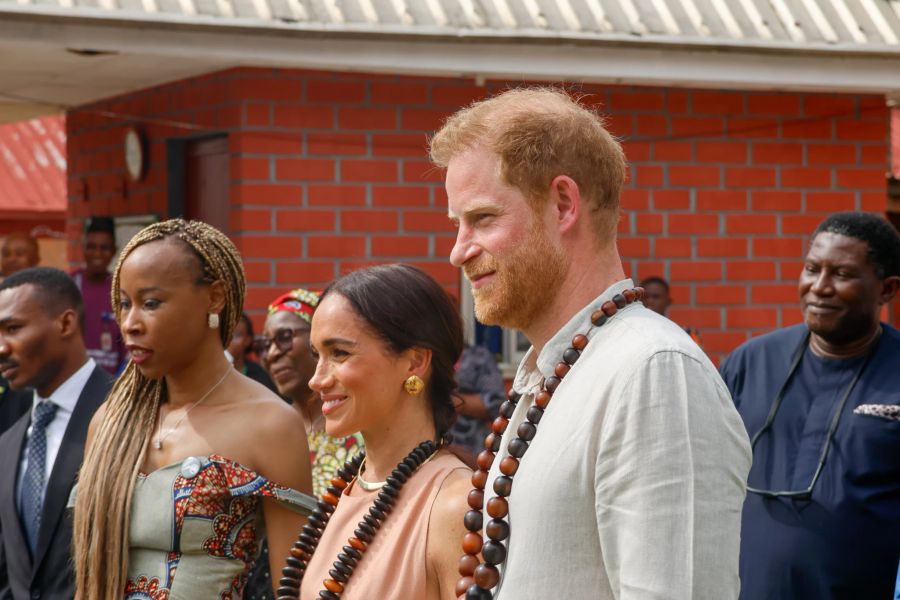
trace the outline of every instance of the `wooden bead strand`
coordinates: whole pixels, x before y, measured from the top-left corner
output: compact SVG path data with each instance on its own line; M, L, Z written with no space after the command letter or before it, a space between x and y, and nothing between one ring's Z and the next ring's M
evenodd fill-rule
M500 581L499 567L507 558L507 549L505 543L510 534L510 525L505 519L509 511L508 498L512 490L513 478L518 469L520 461L534 438L544 412L562 380L571 370L588 344L588 335L578 334L573 337L570 347L563 352L562 359L555 367L553 375L544 379L524 420L517 426L516 435L507 445L508 455L498 465L500 475L494 480L493 489L496 495L484 503L484 489L503 435L521 397L517 392L511 391L499 409L499 416L491 423L491 431L485 439L483 451L476 458L477 468L472 476L473 489L468 496L469 511L465 514L464 523L467 530L462 543L463 553L457 565L461 576L456 585L455 594L468 600L489 600L493 598L492 590ZM614 296L591 315L592 328L602 326L621 309L644 297L644 288L634 287ZM484 511L491 519L484 524ZM489 538L484 542L482 531Z
M355 568L387 516L392 510L401 489L406 482L441 446L431 440L426 440L418 445L392 472L371 506L338 556L318 596L319 600L339 600ZM358 474L366 453L362 451L339 470L309 518L290 551L276 592L278 600L295 600L299 598L301 585L309 562L313 555L324 531L344 491Z

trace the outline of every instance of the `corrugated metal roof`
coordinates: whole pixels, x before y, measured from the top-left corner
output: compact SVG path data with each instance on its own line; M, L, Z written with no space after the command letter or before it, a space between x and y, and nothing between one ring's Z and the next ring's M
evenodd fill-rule
M206 25L262 26L325 32L484 38L537 37L564 42L568 40L737 46L798 47L804 49L863 50L894 53L900 50L900 0L0 0L0 11L50 13L82 17L179 22Z
M51 116L0 126L0 214L5 211L22 212L40 212L63 211L67 210L66 179L66 141L64 116Z

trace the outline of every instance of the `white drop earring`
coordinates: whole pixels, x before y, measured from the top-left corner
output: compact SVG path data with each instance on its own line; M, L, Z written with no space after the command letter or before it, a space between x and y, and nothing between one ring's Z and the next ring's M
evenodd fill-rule
M209 328L213 329L217 329L219 326L219 315L215 313L208 313L208 324Z

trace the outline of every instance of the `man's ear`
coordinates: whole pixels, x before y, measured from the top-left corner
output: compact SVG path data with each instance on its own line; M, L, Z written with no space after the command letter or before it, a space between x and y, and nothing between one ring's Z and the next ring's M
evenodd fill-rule
M64 338L70 338L80 332L81 328L77 312L73 309L67 309L56 318L60 328L60 335Z
M900 276L889 276L884 279L882 283L882 291L880 296L880 300L883 305L891 302L900 289Z
M560 234L564 234L574 229L577 224L583 210L582 199L578 185L572 178L566 175L559 175L552 180L550 187L550 198L554 206L557 219L557 226Z

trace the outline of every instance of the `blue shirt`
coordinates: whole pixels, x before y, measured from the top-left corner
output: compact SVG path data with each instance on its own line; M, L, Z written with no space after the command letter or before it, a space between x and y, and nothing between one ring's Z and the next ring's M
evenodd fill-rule
M896 586L894 600L900 600L900 565L898 565L898 569Z
M810 499L766 498L749 491L743 509L740 570L743 600L845 599L849 600L890 598L894 589L900 555L900 421L853 412L861 404L900 404L900 331L883 324L883 333L844 407L823 470ZM784 399L770 430L762 435L755 446L748 486L770 490L801 490L810 486L833 414L863 358L840 360L817 357L807 348L793 377L785 389ZM722 366L722 374L751 437L762 428L778 392L788 375L793 355L808 333L802 324L756 338L739 347Z

